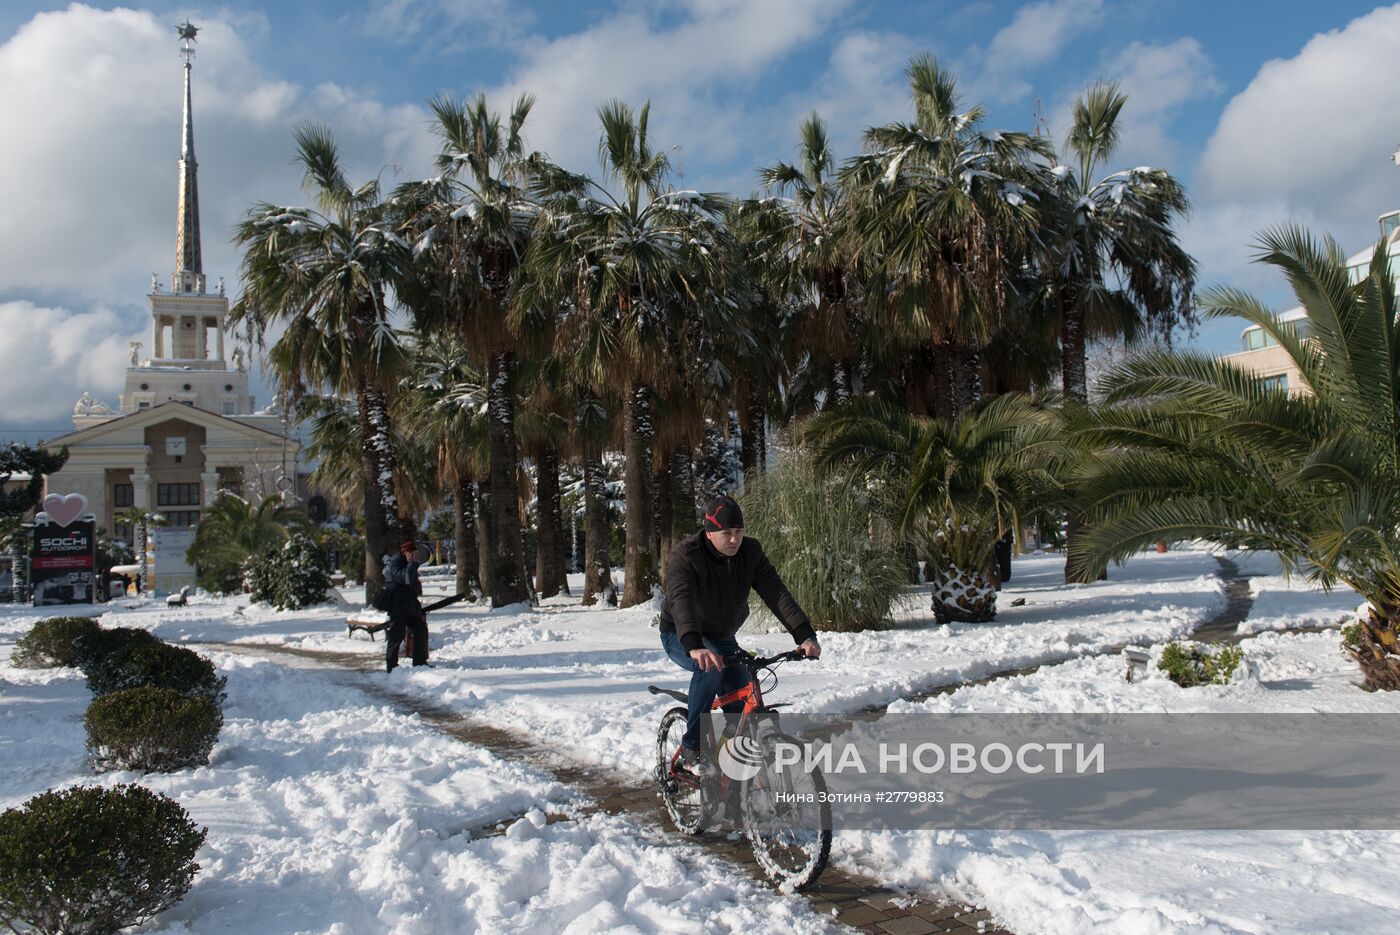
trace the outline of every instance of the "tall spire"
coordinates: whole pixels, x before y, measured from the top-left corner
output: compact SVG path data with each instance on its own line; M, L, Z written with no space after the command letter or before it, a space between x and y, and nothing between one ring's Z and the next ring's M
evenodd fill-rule
M194 147L191 82L195 37L199 29L187 21L175 27L181 40L181 54L184 58L184 100L182 149L180 163L180 184L177 229L177 250L175 270L171 283L173 291L204 293L205 281L202 269L197 178L197 164Z

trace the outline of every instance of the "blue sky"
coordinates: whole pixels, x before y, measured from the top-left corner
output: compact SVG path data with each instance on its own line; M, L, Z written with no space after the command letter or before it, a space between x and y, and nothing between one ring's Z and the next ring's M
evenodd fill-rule
M73 400L85 389L115 404L129 340L146 334L145 290L152 270L168 280L173 250L181 72L172 24L188 17L202 27L194 88L207 274L237 278L228 229L253 200L301 201L290 159L292 127L309 118L330 124L356 177L427 175L433 148L423 103L434 94L486 91L499 109L523 89L541 98L526 128L530 143L575 168L594 169L596 104L610 96L653 101L653 134L673 151L685 185L746 193L754 189L756 167L790 156L801 116L815 109L829 119L839 152L854 153L862 128L908 114L901 73L909 55L928 49L957 70L967 103L984 103L992 126L1029 129L1037 106L1060 137L1069 101L1092 79L1116 78L1130 95L1119 165L1164 165L1188 183L1196 209L1181 234L1201 265L1203 283L1232 281L1285 305L1281 285L1249 262L1250 235L1265 226L1293 219L1336 234L1349 252L1373 238L1376 214L1400 205L1400 169L1387 159L1400 142L1400 95L1386 92L1400 40L1400 8L1369 3L1046 0L1037 3L816 0L666 0L602 3L523 3L506 0L292 0L202 7L6 3L0 12L0 124L12 130L0 190L11 209L0 217L0 393L10 404L0 420L0 438L64 429ZM1212 350L1233 351L1239 327L1219 322L1202 328L1197 341Z

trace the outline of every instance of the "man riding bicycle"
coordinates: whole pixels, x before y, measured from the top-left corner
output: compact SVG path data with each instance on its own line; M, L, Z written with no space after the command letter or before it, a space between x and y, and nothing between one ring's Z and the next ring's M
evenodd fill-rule
M749 614L749 591L754 589L810 659L820 657L821 649L810 621L790 593L756 539L745 538L742 512L736 500L722 495L711 502L706 510L702 530L678 543L668 556L665 592L660 613L661 642L669 658L692 675L688 695L687 727L682 739L681 765L696 775L713 773L700 751L700 725L717 695L741 690L748 682L747 670L740 666L725 667L724 658L742 652L734 636Z

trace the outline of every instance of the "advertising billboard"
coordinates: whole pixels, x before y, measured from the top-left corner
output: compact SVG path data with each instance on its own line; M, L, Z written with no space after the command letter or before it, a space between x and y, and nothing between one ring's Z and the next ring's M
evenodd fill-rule
M37 514L34 526L30 576L34 606L48 606L91 603L95 601L95 564L96 527L94 515L86 512L86 498L75 494L67 496L51 495L45 498L42 511Z

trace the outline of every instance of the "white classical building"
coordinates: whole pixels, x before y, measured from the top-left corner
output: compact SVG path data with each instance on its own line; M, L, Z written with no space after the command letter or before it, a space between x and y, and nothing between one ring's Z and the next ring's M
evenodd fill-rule
M133 342L123 391L116 410L84 393L73 410L74 431L43 441L45 448L68 447L70 458L62 470L47 477L46 492L84 494L99 525L130 540L132 532L119 518L128 508L139 507L161 515L166 523L156 531L157 575L162 591L188 583L191 576L182 556L202 509L224 488L252 500L295 489L299 443L277 411L256 411L241 349L225 358L225 328L229 305L221 278L213 292L208 291L201 256L197 177L192 118L191 77L195 28L187 23L179 29L185 53L183 143L180 157L176 263L168 289L153 275L148 300L151 313L151 355L143 358L141 342Z

